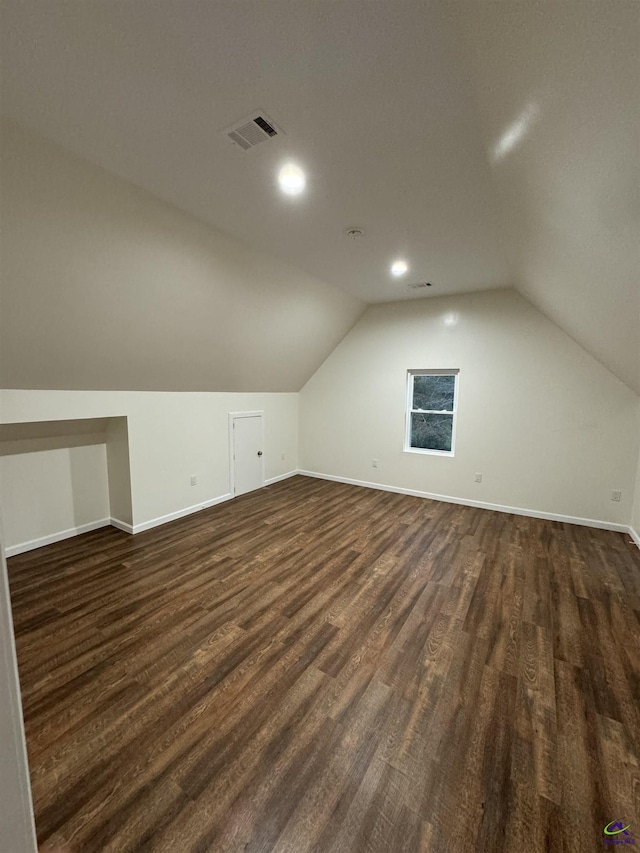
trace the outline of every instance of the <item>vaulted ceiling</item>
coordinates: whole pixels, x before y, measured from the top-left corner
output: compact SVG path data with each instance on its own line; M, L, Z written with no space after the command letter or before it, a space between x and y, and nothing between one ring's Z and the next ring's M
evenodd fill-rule
M2 111L75 152L227 232L369 303L514 285L628 385L640 393L640 285L638 276L639 8L634 0L587 3L583 0L416 2L237 0L143 0L88 3L83 0L4 0L2 10ZM257 108L265 112L285 133L246 152L232 145L222 131ZM277 167L292 157L308 171L308 192L295 199L283 197L274 186ZM406 256L411 270L402 281L389 276L389 263L396 256ZM354 242L344 234L350 226L362 227L365 236ZM406 285L429 280L433 287L415 292Z

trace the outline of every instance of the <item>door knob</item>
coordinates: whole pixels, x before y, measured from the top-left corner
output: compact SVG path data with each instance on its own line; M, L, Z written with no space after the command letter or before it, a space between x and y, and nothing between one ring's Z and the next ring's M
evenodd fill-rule
M257 454L260 458L263 454L263 452L262 451L258 451Z

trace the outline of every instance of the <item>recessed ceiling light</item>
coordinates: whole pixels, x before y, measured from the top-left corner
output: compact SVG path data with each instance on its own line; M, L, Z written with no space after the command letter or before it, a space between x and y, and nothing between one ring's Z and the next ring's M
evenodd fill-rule
M306 178L302 169L294 163L286 163L280 170L278 176L278 181L281 189L285 194L292 195L298 195L304 191L306 184Z
M398 277L403 276L408 270L408 265L405 260L398 259L393 262L391 266L391 272L393 276Z

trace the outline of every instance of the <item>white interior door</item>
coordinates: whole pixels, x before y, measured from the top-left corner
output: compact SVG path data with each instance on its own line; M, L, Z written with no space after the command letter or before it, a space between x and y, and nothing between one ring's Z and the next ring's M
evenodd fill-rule
M232 481L233 495L240 495L260 488L264 485L263 444L263 417L262 413L231 414Z

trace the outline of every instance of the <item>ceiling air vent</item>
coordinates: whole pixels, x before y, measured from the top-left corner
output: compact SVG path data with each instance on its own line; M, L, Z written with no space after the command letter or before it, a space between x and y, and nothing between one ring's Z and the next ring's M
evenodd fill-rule
M425 282L420 282L416 283L412 283L408 285L407 286L411 289L418 289L427 288L432 286L431 283Z
M245 151L284 133L268 118L264 112L255 112L248 117L240 121L223 131L233 143L241 148Z

